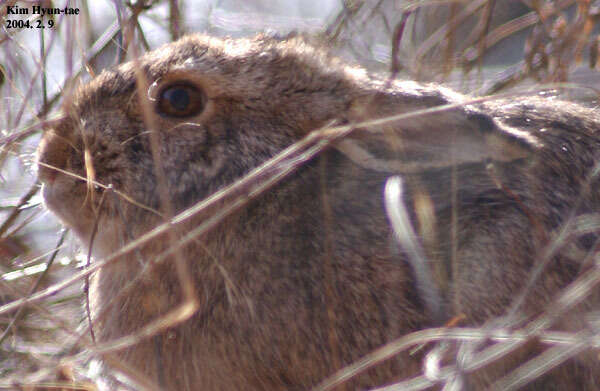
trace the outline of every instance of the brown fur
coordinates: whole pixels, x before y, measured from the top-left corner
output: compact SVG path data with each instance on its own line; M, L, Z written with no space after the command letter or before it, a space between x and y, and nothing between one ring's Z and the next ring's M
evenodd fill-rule
M307 163L266 194L181 251L191 271L200 308L190 320L117 353L122 360L167 390L304 390L375 349L403 335L465 314L464 325L477 325L505 313L569 216L596 212L600 204L597 178L587 179L600 156L599 113L568 103L534 97L467 105L356 130L349 138ZM176 119L154 113L149 123L160 139L161 159L174 211L179 213L239 178L313 130L332 122L351 123L447 104L459 104L468 98L438 86L404 82L386 83L339 62L299 38L279 39L261 37L227 41L195 34L147 54L139 61L149 85L182 80L200 87L209 99L206 108L194 118ZM147 127L136 88L135 63L129 63L103 73L82 88L64 105L65 120L43 136L39 161L86 177L84 151L88 148L94 179L155 210L162 210ZM182 290L172 260L153 266L152 261L172 244L167 237L151 242L94 275L90 292L94 328L100 342L129 335L182 302ZM384 209L383 188L387 178L400 173L408 187L404 200L428 257L443 271L433 279L440 292L441 317L434 316L422 296L423 288L394 236ZM100 198L81 181L42 165L39 169L47 204L88 246ZM110 193L102 207L99 231L92 248L97 258L105 257L160 223L163 219ZM520 313L529 318L540 314L562 289L589 267L562 247L556 252L530 292ZM569 361L527 389L598 389L598 359ZM374 387L419 374L421 355L402 354L348 381L348 390ZM500 364L469 377L468 384L477 391L539 350L535 343ZM594 231L571 239L584 254L594 251L597 236ZM420 206L424 199L433 205L433 225L429 229ZM597 291L572 317L598 306ZM123 296L117 294L149 265L143 277ZM572 331L583 322L560 321L554 327ZM202 219L201 215L186 226L188 231ZM103 308L116 296L116 302L103 314ZM458 218L453 232L453 212Z

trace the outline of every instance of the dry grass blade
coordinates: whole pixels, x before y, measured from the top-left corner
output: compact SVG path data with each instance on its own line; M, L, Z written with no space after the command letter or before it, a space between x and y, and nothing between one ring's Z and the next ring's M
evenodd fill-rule
M406 252L409 260L414 271L420 296L424 298L426 310L430 313L435 323L441 323L445 317L441 299L438 289L435 285L429 271L429 265L424 253L417 240L417 236L411 224L408 211L404 205L402 179L396 176L388 179L385 186L384 194L386 211L397 240L404 252Z

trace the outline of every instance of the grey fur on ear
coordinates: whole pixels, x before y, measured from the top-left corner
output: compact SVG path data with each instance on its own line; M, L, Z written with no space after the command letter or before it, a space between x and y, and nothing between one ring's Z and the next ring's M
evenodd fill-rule
M462 107L449 107L453 104L424 110L417 109L400 114L383 116L376 121L359 117L358 129L349 137L337 144L336 148L354 162L362 167L378 171L408 174L421 172L430 169L449 167L466 163L473 163L491 161L508 162L529 157L539 145L538 140L530 134L508 126L495 118L473 109L467 110Z

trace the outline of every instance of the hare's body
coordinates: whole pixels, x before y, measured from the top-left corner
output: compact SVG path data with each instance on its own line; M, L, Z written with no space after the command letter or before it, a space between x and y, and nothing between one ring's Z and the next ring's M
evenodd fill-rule
M98 206L102 204L98 232L91 246L97 257L106 257L164 220L110 191L103 202L80 180L52 170L48 165L81 175L109 185L149 208L168 211L161 199L149 133L157 132L170 207L179 213L238 179L313 130L332 123L351 123L448 104L457 106L355 131L350 137L302 165L265 194L246 203L244 207L161 263L153 263L181 237L217 211L210 209L180 225L174 235L148 242L93 276L90 294L94 329L100 343L134 334L181 303L184 297L174 261L178 257L187 263L200 307L192 318L116 353L127 365L168 390L304 390L386 343L404 335L464 315L461 325L479 325L505 313L524 289L536 266L549 259L516 312L530 319L543 313L565 287L591 267L597 232L573 230L563 244L552 249L569 218L596 213L600 205L594 167L600 160L599 114L575 105L541 98L463 105L464 97L441 88L408 82L387 83L369 79L362 71L344 66L298 39L283 41L264 38L226 41L192 35L141 58L140 64L150 99L146 113L138 98L134 63L103 74L80 90L65 107L66 119L45 135L40 152L40 178L45 182L44 195L50 208L89 246ZM423 287L388 222L383 195L387 178L399 174L407 186L401 201L411 212L411 220L432 267L428 267L434 286ZM592 354L573 359L529 385L530 389L597 390L598 359ZM375 387L419 374L422 355L404 353L345 382L349 390ZM468 386L480 390L541 351L541 345L531 344L509 357L466 377ZM599 307L597 290L552 328L576 332L586 328L582 313ZM439 291L436 314L423 296L428 289Z

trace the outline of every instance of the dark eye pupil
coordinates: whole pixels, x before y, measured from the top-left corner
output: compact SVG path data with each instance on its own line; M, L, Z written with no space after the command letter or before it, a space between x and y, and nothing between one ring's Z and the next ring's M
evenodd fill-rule
M183 88L173 88L168 90L164 94L164 98L167 99L173 108L178 111L185 111L188 107L190 103L190 98L189 94L187 90Z
M191 83L180 82L180 83L169 85L159 94L156 105L156 109L158 113L164 116L181 118L195 116L202 112L207 101L206 96L202 90Z

